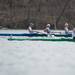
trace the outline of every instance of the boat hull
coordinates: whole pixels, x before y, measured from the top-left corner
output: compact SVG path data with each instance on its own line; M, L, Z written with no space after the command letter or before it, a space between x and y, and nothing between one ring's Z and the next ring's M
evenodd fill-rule
M72 34L66 34L68 35L64 34L53 34L57 37L72 37Z
M47 37L47 34L37 34L33 33L35 34L24 33L20 34L22 33L18 34L10 33L11 34L5 33L0 33L0 36L22 36L35 37L40 37L38 36L43 37ZM72 37L72 34L67 34L69 35L63 34L51 34L57 37Z
M34 34L36 33L31 34L27 33L18 34L10 33L12 34L4 33L2 34L0 34L0 36L26 36L33 37L34 36L35 37L42 36L40 37L45 36L46 38L47 34Z

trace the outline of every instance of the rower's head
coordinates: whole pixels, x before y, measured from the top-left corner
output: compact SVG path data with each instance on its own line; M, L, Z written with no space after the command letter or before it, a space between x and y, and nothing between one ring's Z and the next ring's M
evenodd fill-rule
M65 26L66 27L70 26L69 25L66 21Z
M30 26L33 27L35 25L32 23L30 23Z
M50 27L52 25L48 24L47 23L46 27Z

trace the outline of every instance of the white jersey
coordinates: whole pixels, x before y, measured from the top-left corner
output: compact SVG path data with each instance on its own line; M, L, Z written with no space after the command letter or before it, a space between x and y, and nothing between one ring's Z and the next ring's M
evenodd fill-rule
M68 27L65 27L65 32L67 35L69 31Z
M68 32L69 31L67 27L65 27L65 31Z
M33 31L31 26L29 26L28 29L28 30L31 34Z

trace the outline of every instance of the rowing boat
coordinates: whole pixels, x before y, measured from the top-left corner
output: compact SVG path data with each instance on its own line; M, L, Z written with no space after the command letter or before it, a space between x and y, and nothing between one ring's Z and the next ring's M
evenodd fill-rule
M0 36L22 36L35 37L47 37L47 34L43 33L42 34L40 33L36 34L36 33L31 34L29 33L20 33L16 34L12 33L0 33ZM69 35L63 34L50 34L53 35L57 37L72 37L72 34L67 34Z
M54 36L59 37L72 37L72 34L54 34Z
M15 33L17 34L11 33L0 33L0 36L27 36L31 37L35 36L33 37L41 36L41 37L45 36L46 38L47 34L41 34L31 33L33 34L27 33Z
M75 39L71 38L65 38L63 37L59 38L55 38L43 37L32 37L28 38L30 37L26 38L20 38L16 37L18 38L8 38L9 41L24 41L28 40L31 41L29 40L34 41L68 41L75 42Z

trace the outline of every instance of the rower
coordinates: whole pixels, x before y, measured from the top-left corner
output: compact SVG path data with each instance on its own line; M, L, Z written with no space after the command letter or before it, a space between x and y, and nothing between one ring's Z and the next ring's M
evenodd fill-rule
M37 31L33 31L32 27L35 25L32 23L31 22L28 28L29 33L39 33Z
M75 27L72 32L72 36L74 40L75 38Z
M67 36L69 34L68 23L65 23L65 29L64 27L65 33Z
M44 28L44 32L48 33L46 34L49 35L50 35L51 31L50 26L52 25L48 24L47 23L45 30Z
M29 33L33 33L33 32L32 28L34 24L32 23L31 22L28 28Z

